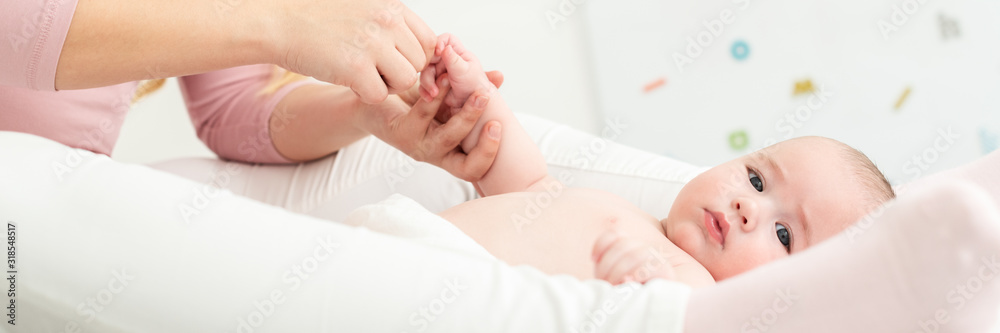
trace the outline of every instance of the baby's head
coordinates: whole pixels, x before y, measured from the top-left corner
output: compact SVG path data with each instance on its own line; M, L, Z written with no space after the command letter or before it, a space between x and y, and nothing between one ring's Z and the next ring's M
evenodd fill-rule
M838 141L820 137L803 137L785 141L714 167L694 178L681 189L667 217L661 222L669 239L703 265L718 282L766 263L803 250L843 230L867 213L895 196L890 184L872 162L862 153Z

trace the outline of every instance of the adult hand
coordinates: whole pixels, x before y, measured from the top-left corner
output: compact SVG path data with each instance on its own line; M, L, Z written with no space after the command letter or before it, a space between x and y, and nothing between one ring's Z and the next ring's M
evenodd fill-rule
M397 94L402 100L411 106L416 103L418 99L422 98L420 91L420 83L418 82L409 89L403 92ZM504 77L501 71L496 70L494 71L486 72L487 77L496 88L498 88L504 83ZM442 122L447 122L447 119L450 118L450 113L443 113L438 120ZM448 115L445 118L444 114Z
M425 97L421 97L421 84L419 82L406 91L399 93L398 96L409 105L413 105L420 99ZM435 120L441 123L447 123L453 115L453 111L461 109L457 109L446 107L441 107L435 116ZM486 72L487 77L496 88L500 88L504 81L504 77L501 71L496 70L494 71Z
M466 181L475 182L482 178L492 165L499 148L500 138L500 123L496 121L487 123L480 135L479 144L469 151L463 151L458 145L470 133L489 103L489 95L485 92L475 92L462 108L443 122L436 121L436 115L445 111L450 112L450 108L443 104L445 93L430 101L418 100L410 107L402 98L393 103L383 103L358 113L361 118L360 127L417 160L433 164ZM446 93L451 88L445 75L438 83L440 90Z
M384 101L389 94L406 91L416 83L419 72L427 65L434 49L436 38L432 30L416 15L398 0L275 0L270 7L277 10L279 29L275 37L275 63L286 69L332 83L349 87L366 103L372 104Z
M182 0L160 1L104 0L100 1L79 1L57 60L54 87L43 74L24 87L35 89L80 89L100 87L132 81L188 75L245 65L268 63L302 74L350 88L369 104L385 101L387 94L406 90L417 81L417 73L428 64L436 42L436 35L420 18L398 0ZM28 57L31 47L17 47ZM69 17L57 18L64 24Z

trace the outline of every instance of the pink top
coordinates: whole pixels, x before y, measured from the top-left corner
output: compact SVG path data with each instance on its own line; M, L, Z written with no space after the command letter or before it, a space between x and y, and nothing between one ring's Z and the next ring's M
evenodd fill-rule
M55 91L54 84L56 67L78 0L7 0L0 18L0 73L0 131L24 132L48 138L72 147L109 155L117 139L137 84L133 82L93 89L64 91ZM260 91L270 80L273 66L269 65L253 65L182 77L179 80L191 119L201 140L221 158L258 163L292 163L277 152L269 135L269 118L277 103L293 89L312 82L302 81L287 85L274 94L260 95Z

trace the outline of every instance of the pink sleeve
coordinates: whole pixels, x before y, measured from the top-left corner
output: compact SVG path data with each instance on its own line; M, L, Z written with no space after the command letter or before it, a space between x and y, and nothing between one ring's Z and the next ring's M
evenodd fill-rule
M5 85L36 90L54 91L55 72L64 42L77 5L77 0L3 0L4 8L0 13L0 41L4 44L0 49L0 84Z
M225 159L255 163L295 163L280 154L274 146L269 131L270 116L276 106L291 90L306 84L314 84L313 80L303 80L289 84L272 94L266 95L260 92L270 81L273 69L273 65L250 65L183 77L179 79L182 92L186 102L192 122L201 141L220 157Z

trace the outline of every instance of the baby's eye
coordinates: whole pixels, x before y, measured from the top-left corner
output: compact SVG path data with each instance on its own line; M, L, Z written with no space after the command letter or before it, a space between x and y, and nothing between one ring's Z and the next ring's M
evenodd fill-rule
M762 192L764 188L764 186L763 182L759 176L754 170L750 169L748 169L748 174L750 183L758 192Z
M779 241L786 249L790 253L790 249L791 237L789 231L785 225L778 223L780 224L776 224L776 231L777 237Z

